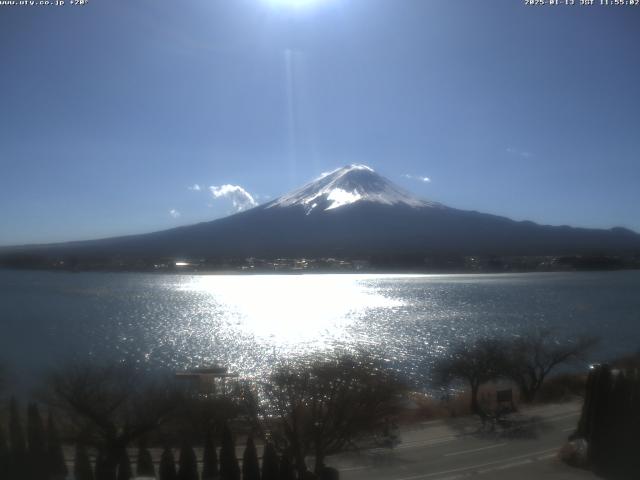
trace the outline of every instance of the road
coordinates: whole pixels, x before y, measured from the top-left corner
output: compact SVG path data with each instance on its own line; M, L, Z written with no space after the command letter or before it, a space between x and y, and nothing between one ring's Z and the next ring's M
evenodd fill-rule
M516 479L520 480L547 479L585 480L599 478L591 473L569 467L560 462L557 457L558 450L566 441L568 435L575 429L580 413L580 403L567 403L530 409L514 416L511 429L498 428L492 433L488 427L482 430L479 420L469 417L444 421L427 422L400 432L401 444L392 450L380 448L363 451L358 454L347 454L333 457L326 463L339 469L341 480L451 480L472 477L491 479Z

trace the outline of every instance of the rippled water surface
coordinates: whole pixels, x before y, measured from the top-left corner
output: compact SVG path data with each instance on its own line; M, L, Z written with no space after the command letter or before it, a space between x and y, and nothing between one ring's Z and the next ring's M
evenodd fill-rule
M150 367L163 366L174 368L222 363L247 376L264 374L277 361L311 353L327 356L336 350L368 350L409 374L416 374L434 358L445 354L453 341L493 334L518 335L536 326L553 327L559 336L587 333L603 336L598 355L603 358L640 349L640 272L564 273L477 275L189 275L24 272L0 271L0 357L18 376L29 377L63 359L91 356L103 359L128 359Z

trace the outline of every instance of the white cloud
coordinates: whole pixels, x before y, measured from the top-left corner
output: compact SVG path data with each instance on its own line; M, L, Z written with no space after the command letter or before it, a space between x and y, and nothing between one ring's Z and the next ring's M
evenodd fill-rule
M527 158L525 159L531 158L534 156L531 152L514 148L512 147L508 147L507 149L506 147L506 152L512 155L518 156L522 158Z
M431 178L426 176L421 176L406 174L404 174L403 177L409 179L417 180L425 183L429 183L431 182Z
M252 196L243 187L236 185L227 184L219 186L210 186L209 189L215 199L226 198L230 199L233 205L234 209L238 212L257 206L257 203Z
M173 218L175 219L180 217L181 215L181 214L178 210L174 209L172 209L169 211L169 215Z
M199 184L195 184L186 188L188 188L188 190L195 191L201 191L201 188Z

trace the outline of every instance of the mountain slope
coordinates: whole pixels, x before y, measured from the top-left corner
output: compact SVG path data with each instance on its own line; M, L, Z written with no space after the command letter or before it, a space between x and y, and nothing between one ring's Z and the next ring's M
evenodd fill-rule
M416 254L431 255L446 254L469 255L553 255L589 253L619 253L640 252L640 235L621 228L602 230L538 225L531 222L517 222L504 217L457 209L415 198L369 168L362 165L351 165L325 175L301 188L268 203L222 219L154 233L92 241L34 247L23 247L21 251L40 252L48 255L111 256L138 258L161 257L311 257Z
M298 206L304 208L307 214L315 213L334 209L358 202L367 202L385 205L403 205L413 207L442 207L439 204L418 199L412 196L376 173L370 167L363 165L350 165L325 174L318 179L306 185L267 204L264 208L277 208Z

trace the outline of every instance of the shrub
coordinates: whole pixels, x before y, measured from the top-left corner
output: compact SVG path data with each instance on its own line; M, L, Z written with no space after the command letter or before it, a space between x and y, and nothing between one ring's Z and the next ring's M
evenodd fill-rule
M76 447L73 473L76 480L94 480L94 477L89 457L85 447L81 444L77 444Z
M178 480L198 480L197 459L194 451L190 444L184 443L181 448L180 452L178 476Z
M159 480L178 480L173 451L168 447L164 449L162 454L159 469Z
M243 455L242 472L242 476L243 480L260 480L260 472L256 447L250 435L247 440L247 442Z
M212 435L208 433L205 439L205 443L203 455L203 465L202 480L212 480L217 478L219 473L215 442Z

